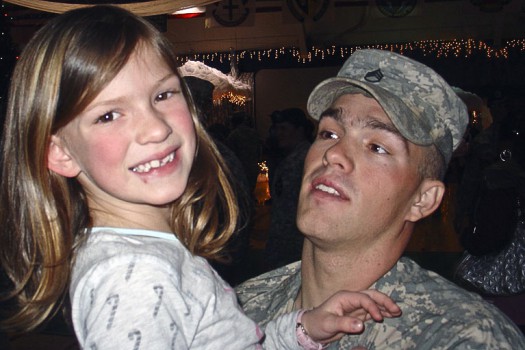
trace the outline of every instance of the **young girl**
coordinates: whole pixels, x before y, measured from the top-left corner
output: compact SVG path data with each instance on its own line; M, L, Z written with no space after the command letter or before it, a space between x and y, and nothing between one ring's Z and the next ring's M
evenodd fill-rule
M210 267L206 260L220 258L224 246L235 230L238 210L222 159L200 123L186 88L177 72L177 61L167 40L146 21L117 7L97 6L68 12L50 21L27 45L15 69L11 85L4 135L0 220L1 228L1 262L12 284L11 295L17 303L3 325L8 330L32 330L51 317L61 305L69 288L72 321L81 348L113 349L127 347L138 349L256 348L262 341L261 330L238 309L234 292ZM310 312L297 312L281 317L267 327L264 342L266 348L307 348L328 342L346 332L360 332L363 326L361 320L399 314L399 309L389 298L379 293L340 293Z

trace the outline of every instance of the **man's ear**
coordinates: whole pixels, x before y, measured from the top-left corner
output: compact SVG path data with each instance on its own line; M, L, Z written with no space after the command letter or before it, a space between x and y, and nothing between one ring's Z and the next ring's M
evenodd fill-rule
M56 135L52 135L51 138L48 151L48 156L47 165L50 170L62 176L71 178L76 176L80 173L80 169L75 160L71 156L67 148L64 143L60 137Z
M442 181L426 179L421 184L418 192L414 199L414 201L407 216L407 221L415 222L428 216L434 212L440 206L445 190L445 186Z

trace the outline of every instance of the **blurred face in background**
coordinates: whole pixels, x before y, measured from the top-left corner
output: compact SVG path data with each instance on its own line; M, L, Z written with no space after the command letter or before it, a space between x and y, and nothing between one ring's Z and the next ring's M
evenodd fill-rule
M304 132L302 127L298 127L291 123L287 122L280 122L275 124L275 134L278 146L280 148L286 152L290 151L300 142L305 139L304 136Z

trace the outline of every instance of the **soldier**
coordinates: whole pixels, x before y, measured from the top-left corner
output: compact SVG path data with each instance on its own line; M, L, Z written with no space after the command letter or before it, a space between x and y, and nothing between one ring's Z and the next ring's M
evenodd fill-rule
M525 349L525 339L520 331L505 315L476 295L460 288L436 274L426 270L402 255L417 222L435 211L441 202L445 189L443 178L453 151L462 139L468 120L466 107L447 83L427 66L397 54L379 50L358 50L350 57L336 76L321 82L310 95L307 106L312 117L319 120L318 134L306 157L297 215L297 226L305 236L302 260L247 281L237 288L238 296L248 316L263 325L278 315L295 309L316 307L338 290L358 291L372 287L391 296L402 309L402 317L385 319L383 323L368 323L360 335L347 335L329 345L328 349L452 349Z

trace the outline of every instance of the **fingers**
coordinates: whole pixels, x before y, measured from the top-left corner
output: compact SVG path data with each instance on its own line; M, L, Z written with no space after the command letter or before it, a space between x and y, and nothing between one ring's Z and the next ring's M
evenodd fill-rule
M341 338L346 334L356 334L361 333L364 329L363 321L357 318L346 316L341 316L326 312L317 308L304 313L302 319L302 323L311 338L318 342L327 343Z
M347 317L339 317L338 320L341 324L339 326L340 332L355 334L361 333L364 329L364 325L363 321L357 318L351 317L345 316Z
M372 317L376 321L383 321L383 316L379 307L373 299L368 295L364 293L353 293L348 296L353 298L352 303L345 305L345 314L349 314L349 315L354 317L358 317L366 321L368 316Z
M383 293L371 290L368 290L364 292L357 292L341 291L335 294L322 305L325 309L330 307L330 305L334 308L330 311L335 312L339 311L339 315L343 315L345 314L353 317L357 317L364 321L368 320L370 317L376 321L382 321L384 317L392 317L399 316L401 312L400 308L395 304L393 300Z
M364 322L372 319L378 322L382 321L384 317L396 317L401 315L401 310L397 304L388 296L380 292L373 290L368 290L361 292L357 292L341 291L335 294L319 306L303 314L302 322L313 339L319 342L329 342L340 338L345 334L351 333L352 334L361 333L365 328Z
M378 306L380 308L381 312L384 317L397 317L401 315L401 309L390 297L383 293L379 292L375 290L366 290L362 292L371 297Z

